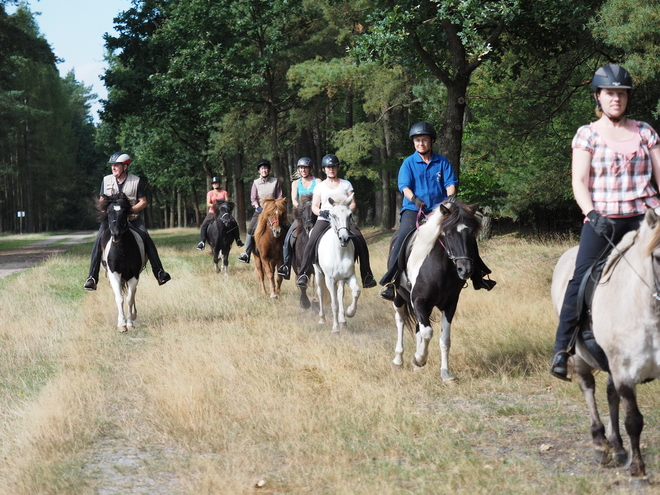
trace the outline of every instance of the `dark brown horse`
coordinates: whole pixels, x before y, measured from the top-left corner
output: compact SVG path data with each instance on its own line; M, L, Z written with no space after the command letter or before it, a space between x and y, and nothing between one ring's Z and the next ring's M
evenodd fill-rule
M296 223L296 237L293 268L296 276L302 273L302 266L303 254L309 238L309 234L313 227L317 218L312 209L312 194L308 194L300 197L300 201L294 212ZM307 293L307 287L299 287L300 293L300 305L301 309L308 309L312 306Z
M283 264L283 246L285 237L283 233L287 228L287 221L286 198L275 199L270 198L264 200L256 229L254 234L255 250L255 267L263 295L267 294L265 283L266 278L270 285L270 297L274 299L278 297L283 277L277 274L277 267Z

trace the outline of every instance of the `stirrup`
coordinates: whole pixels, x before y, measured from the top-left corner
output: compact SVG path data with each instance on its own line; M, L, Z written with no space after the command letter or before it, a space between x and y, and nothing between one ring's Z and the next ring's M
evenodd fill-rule
M238 256L238 260L244 263L250 263L250 256L246 253L244 253Z
M92 276L88 277L84 284L84 289L86 290L93 291L97 289L97 282Z
M554 356L548 371L551 375L561 380L571 382L571 378L568 375L568 360L571 356L568 351L558 351Z
M386 300L390 301L394 301L395 297L395 287L394 283L388 283L385 287L380 293L380 297Z
M205 247L205 243L204 241L200 241L197 246L197 250L203 251Z

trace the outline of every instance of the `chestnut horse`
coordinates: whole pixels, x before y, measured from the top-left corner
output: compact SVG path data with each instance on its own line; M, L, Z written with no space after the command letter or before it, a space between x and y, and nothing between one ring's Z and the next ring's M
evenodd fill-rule
M262 289L262 293L266 296L265 278L270 283L270 296L273 300L278 297L283 277L277 274L277 267L283 265L283 246L285 236L281 234L289 227L285 225L287 221L286 198L275 199L269 198L264 200L254 235L255 249L254 253L257 276Z

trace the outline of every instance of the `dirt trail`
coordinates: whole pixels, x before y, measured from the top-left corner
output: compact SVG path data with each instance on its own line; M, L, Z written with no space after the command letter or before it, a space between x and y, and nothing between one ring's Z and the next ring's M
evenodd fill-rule
M65 252L71 247L77 244L93 239L97 231L86 231L52 236L20 248L0 251L0 280L10 275L31 267L40 263L52 256Z

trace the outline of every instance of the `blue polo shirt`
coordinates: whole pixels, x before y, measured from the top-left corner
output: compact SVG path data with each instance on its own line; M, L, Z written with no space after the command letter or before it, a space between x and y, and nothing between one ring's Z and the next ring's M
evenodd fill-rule
M430 163L424 162L417 151L404 160L398 175L398 188L403 194L403 189L407 187L428 206L424 212L428 212L447 198L446 190L449 186L458 184L458 180L455 175L451 164L447 158L433 152ZM401 210L410 210L417 211L417 207L404 196Z

